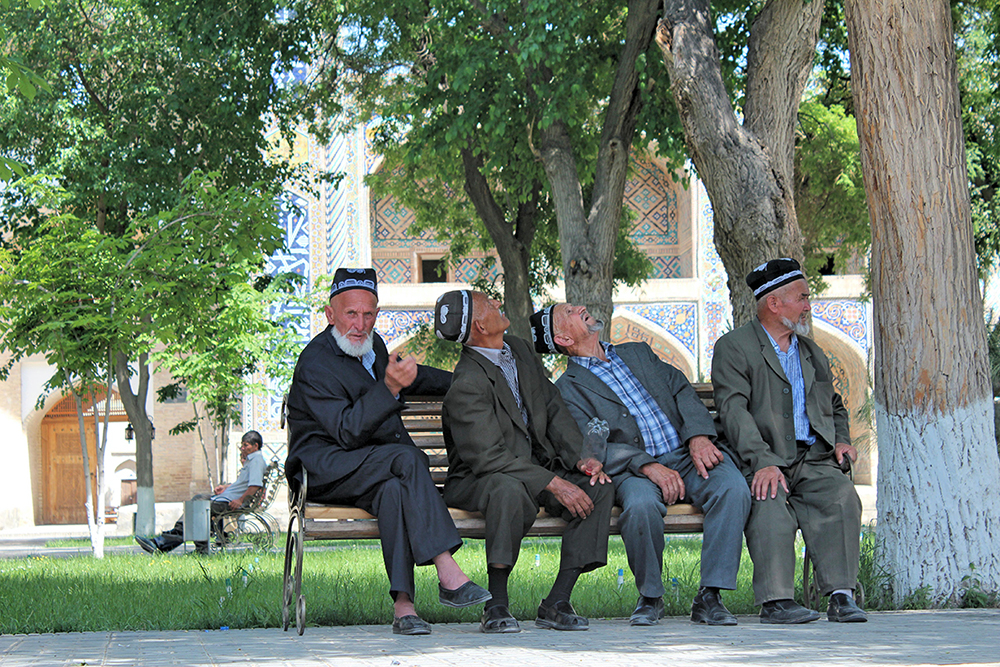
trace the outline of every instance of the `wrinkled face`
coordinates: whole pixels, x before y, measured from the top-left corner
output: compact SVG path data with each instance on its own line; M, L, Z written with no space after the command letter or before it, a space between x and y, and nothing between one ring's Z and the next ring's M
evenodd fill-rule
M494 335L506 331L510 324L509 320L500 310L501 304L498 300L489 298L484 294L477 292L474 295L474 322L482 327L485 335Z
M553 309L553 332L554 338L573 342L568 344L576 343L587 339L591 336L600 332L603 327L603 323L592 316L585 306L580 306L569 304L558 304ZM563 345L559 340L555 340L558 344Z
M806 280L798 280L774 292L772 304L776 304L775 311L785 326L797 333L801 333L800 328L804 327L808 332L809 317L811 309L809 288Z
M377 297L369 291L360 289L352 289L334 296L325 310L328 323L332 326L353 345L362 345L370 338L379 310L377 303Z

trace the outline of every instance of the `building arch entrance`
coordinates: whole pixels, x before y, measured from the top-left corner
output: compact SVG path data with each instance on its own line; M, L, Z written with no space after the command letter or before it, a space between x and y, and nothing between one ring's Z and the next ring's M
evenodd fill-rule
M59 401L42 419L40 429L42 476L41 524L87 524L85 501L86 485L83 469L83 455L80 443L79 424L74 397L70 395ZM90 466L88 473L91 479L93 494L97 493L96 476L96 432L93 400L88 398L84 403L84 418ZM109 421L118 422L129 421L117 392L113 390ZM98 415L103 419L104 402L103 395L96 403ZM92 500L96 507L96 496Z

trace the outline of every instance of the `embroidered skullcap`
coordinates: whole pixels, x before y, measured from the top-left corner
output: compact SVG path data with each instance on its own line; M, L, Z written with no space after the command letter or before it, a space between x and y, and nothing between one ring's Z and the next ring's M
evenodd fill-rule
M473 317L473 293L469 290L453 290L440 295L436 302L434 312L434 329L438 338L445 340L458 342L463 344L467 342L471 333Z
M756 299L760 299L769 293L789 283L805 278L799 263L795 259L785 258L771 260L755 268L746 278L746 282L753 292Z
M553 324L553 317L554 305L545 308L531 315L529 319L535 351L542 354L549 353L560 353L554 341Z
M355 289L362 289L370 292L378 296L376 271L372 268L347 268L341 267L336 270L331 288L330 298L342 292Z

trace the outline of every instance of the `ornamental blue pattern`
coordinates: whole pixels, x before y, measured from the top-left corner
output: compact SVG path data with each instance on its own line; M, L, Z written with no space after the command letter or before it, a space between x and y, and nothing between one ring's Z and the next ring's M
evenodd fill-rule
M655 458L677 449L681 444L679 434L656 402L614 350L614 346L601 342L609 361L603 362L595 357L572 357L572 359L592 372L616 394L635 419L643 438L646 451Z

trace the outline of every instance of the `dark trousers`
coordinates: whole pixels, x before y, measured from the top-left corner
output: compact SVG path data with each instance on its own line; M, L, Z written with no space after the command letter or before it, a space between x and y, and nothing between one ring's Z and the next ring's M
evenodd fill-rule
M554 473L583 489L594 502L594 511L585 519L573 517L549 492L544 491L537 497L532 497L522 481L507 474L497 473L476 479L465 480L455 492L456 496L472 500L471 504L462 500L457 501L463 509L481 512L485 518L487 564L513 567L518 559L521 542L535 521L540 507L553 516L559 516L568 522L562 538L560 569L580 568L585 572L606 565L610 516L614 499L613 484L591 486L589 477L578 472L565 470Z
M377 517L384 561L390 584L390 595L395 599L398 593L406 593L413 601L415 594L414 565L430 565L433 558L445 552L454 553L462 543L448 510L428 471L429 462L426 454L414 446L386 444L374 448L363 464L350 474L332 483L308 489L308 500L321 503L353 505Z

